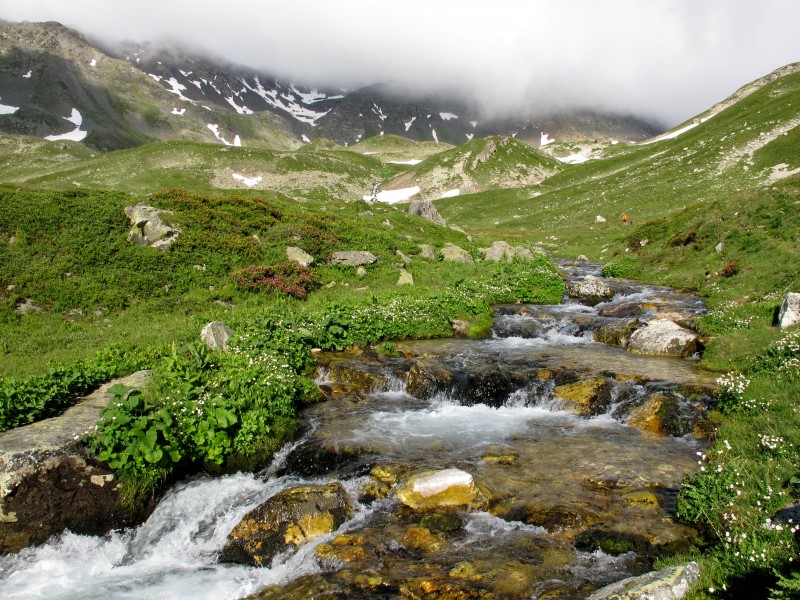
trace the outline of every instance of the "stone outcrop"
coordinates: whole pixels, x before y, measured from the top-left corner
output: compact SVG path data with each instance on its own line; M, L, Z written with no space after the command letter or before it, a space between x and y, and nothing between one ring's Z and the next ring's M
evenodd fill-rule
M582 299L594 304L599 303L612 297L614 292L607 283L600 279L592 275L588 275L579 282L568 287L568 294L570 297Z
M433 204L431 200L416 200L411 202L408 213L412 215L420 216L440 226L446 226L447 224L445 220L440 214Z
M339 251L332 254L330 261L333 265L334 264L356 267L374 263L379 259L368 251Z
M15 552L30 545L39 544L66 529L79 533L95 535L136 522L145 515L132 513L123 503L114 475L105 467L87 457L80 437L93 427L112 396L107 390L117 382L130 387L143 387L149 379L149 371L141 371L108 383L70 408L62 415L0 433L0 553Z
M666 319L660 319L648 323L646 327L639 329L632 334L627 347L628 351L637 354L656 356L689 357L700 349L699 336L694 332Z
M437 260L437 256L436 251L433 247L427 244L420 244L420 256L427 260L433 260L433 261Z
M481 249L485 256L485 260L496 261L506 260L510 262L516 257L524 258L528 259L532 258L533 254L530 250L521 246L514 247L503 241L495 241L490 248Z
M438 471L426 471L413 476L403 485L396 490L397 497L405 505L416 510L449 507L467 506L477 499L478 491L471 474L458 469L447 469Z
M300 264L301 266L308 267L314 262L314 258L309 254L300 248L296 247L286 247L287 260Z
M396 285L400 286L407 285L412 285L413 287L414 282L413 277L411 273L405 269L400 269L400 274Z
M779 314L779 322L781 329L795 324L800 323L800 293L788 293L783 300Z
M469 252L451 243L448 243L440 250L444 261L460 263L474 263L473 259Z
M678 600L685 597L691 586L699 581L700 571L698 564L693 562L676 565L635 577L628 578L604 587L596 591L589 596L589 600L638 600L645 598L652 600Z
M203 327L200 334L201 339L210 350L214 351L227 349L228 343L235 331L223 322L217 321L212 321Z
M132 226L127 238L129 242L141 245L147 245L159 250L163 251L176 240L180 232L180 227L167 225L161 218L161 214L171 214L170 212L154 208L144 202L124 208L125 213L130 220Z
M220 554L220 561L268 566L276 554L292 547L298 547L318 536L333 532L353 514L344 488L338 482L324 485L297 486L278 493L250 512L234 528L229 535L229 539Z
M412 260L411 258L399 250L396 250L395 254L402 260L405 265L407 265L411 264Z

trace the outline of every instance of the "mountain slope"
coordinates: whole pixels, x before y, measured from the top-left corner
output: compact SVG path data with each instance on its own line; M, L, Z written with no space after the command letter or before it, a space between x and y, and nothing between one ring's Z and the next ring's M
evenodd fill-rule
M77 33L57 23L24 23L0 27L0 102L8 108L0 111L0 133L85 142L92 148L103 151L135 146L159 139L182 139L235 144L237 136L249 145L289 149L298 145L283 121L266 112L244 120L232 110L218 110L215 106L191 102L186 105L154 80L124 61L111 57L93 46Z
M698 118L646 143L633 145L621 144L607 148L603 158L565 167L562 172L533 187L484 193L436 202L440 211L450 222L476 229L491 228L540 230L545 238L552 233L561 239L556 244L599 243L601 230L618 226L619 216L626 212L636 222L667 216L688 206L701 204L726 197L740 190L764 185L797 171L800 166L800 76L795 65L789 67L778 78L766 78L756 90L720 104L721 110ZM486 212L492 212L492 222L486 223ZM599 214L607 222L595 222Z

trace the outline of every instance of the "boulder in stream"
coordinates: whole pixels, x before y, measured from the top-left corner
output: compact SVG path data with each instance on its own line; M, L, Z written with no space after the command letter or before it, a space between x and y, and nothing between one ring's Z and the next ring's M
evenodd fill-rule
M604 281L599 278L592 275L588 275L579 282L568 287L568 295L571 297L585 300L593 304L597 304L612 297L614 293L610 286Z
M220 553L220 561L268 566L275 555L291 547L299 547L315 537L333 532L353 514L344 488L339 482L322 485L299 486L281 491L248 513L230 533L228 541Z
M588 600L638 600L643 597L655 600L678 600L685 597L691 587L699 580L700 569L696 561L682 564L675 565L639 576L625 579L604 587L596 591L590 596Z
M645 327L633 333L627 347L628 351L637 354L655 356L690 357L700 349L699 337L696 333L666 319L653 320Z
M418 510L465 506L471 504L478 496L478 490L471 474L459 469L447 469L438 471L428 471L417 474L411 477L406 484L397 489L396 494L399 500L408 507Z
M595 341L609 345L618 346L624 348L628 345L630 338L642 325L637 319L620 319L606 325L595 331L594 336Z
M594 376L574 382L556 386L554 390L555 397L563 402L567 410L582 416L592 416L604 413L611 400L611 385L604 377Z

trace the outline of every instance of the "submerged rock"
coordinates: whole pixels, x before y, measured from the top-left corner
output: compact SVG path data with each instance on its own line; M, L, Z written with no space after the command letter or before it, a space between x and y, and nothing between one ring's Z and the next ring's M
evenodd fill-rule
M590 596L588 600L639 600L643 598L654 600L678 600L685 597L689 590L699 579L700 569L697 563L691 562L672 566L636 577L631 577L604 587L596 591Z
M443 507L467 506L477 498L478 492L471 474L458 469L446 469L439 471L428 471L420 473L411 477L406 484L397 489L396 494L399 500L408 507L415 509L433 509Z
M627 347L628 351L633 353L654 356L689 357L700 349L699 336L695 333L669 320L661 319L649 322L646 327L638 330L632 334Z
M298 486L280 492L247 514L229 535L229 540L220 553L220 561L267 566L276 554L292 547L298 547L318 536L333 532L353 514L344 489L338 482L325 485Z

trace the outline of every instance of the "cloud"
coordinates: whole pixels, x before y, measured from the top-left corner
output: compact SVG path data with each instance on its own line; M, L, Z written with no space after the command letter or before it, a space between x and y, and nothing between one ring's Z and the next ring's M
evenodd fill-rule
M539 111L567 107L594 107L659 119L671 126L701 112L746 83L800 57L800 42L795 30L800 18L800 4L793 0L733 0L701 2L694 0L661 0L655 3L638 0L498 0L492 4L470 0L411 0L388 4L367 0L321 1L286 3L234 0L224 3L201 0L141 0L133 4L93 0L66 3L58 0L0 0L0 17L9 20L56 20L109 44L123 39L190 44L238 63L303 82L352 88L379 82L395 82L410 89L459 89L488 111L499 115L509 110Z

